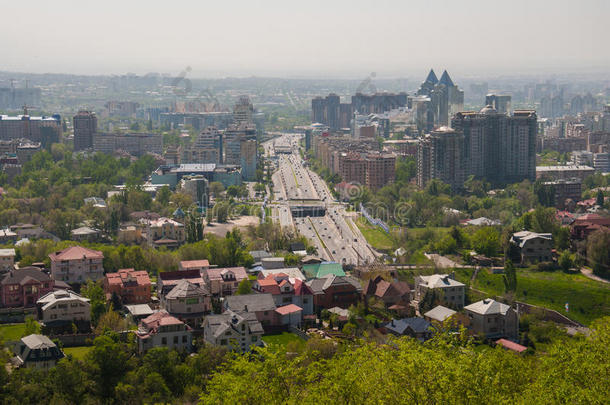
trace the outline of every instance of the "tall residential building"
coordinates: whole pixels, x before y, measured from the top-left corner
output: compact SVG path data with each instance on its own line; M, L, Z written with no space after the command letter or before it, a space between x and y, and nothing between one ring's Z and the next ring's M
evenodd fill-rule
M256 181L257 157L257 144L256 140L250 139L242 139L240 145L240 163L242 171L242 179L246 181Z
M73 117L74 139L74 150L78 151L91 148L93 147L93 139L94 135L97 131L97 117L95 113L89 111L81 110Z
M247 140L252 140L256 141L256 129L253 125L240 124L238 125L231 125L225 131L223 140L224 146L224 156L223 163L229 165L241 165L241 142Z
M416 94L430 97L430 108L429 113L432 116L435 127L444 126L448 126L452 116L456 113L463 110L464 100L464 93L454 84L446 70L443 73L439 81L432 69Z
M40 142L44 148L50 147L52 143L59 142L62 131L61 117L57 114L50 117L42 116L31 116L27 114L27 107L22 115L14 116L0 115L0 140L7 140L24 138L36 142Z
M252 104L248 96L242 94L239 98L233 109L233 115L234 121L238 124L251 124L253 121L253 117L254 109Z
M95 133L93 137L93 151L108 154L112 154L118 151L123 151L137 157L141 156L147 153L154 153L159 155L163 153L163 138L161 134L155 133L134 133L130 134L112 133Z
M40 106L41 102L41 88L17 88L11 87L9 88L0 88L0 109L21 109L24 105L31 106Z
M215 128L213 127L208 127L201 131L193 143L189 148L185 148L182 153L182 163L213 163L217 164L221 163L222 151L223 151L222 144L223 135Z
M438 179L447 184L454 190L461 189L466 179L466 170L467 164L464 151L465 147L463 134L448 127L441 127L427 135L422 139L418 148L418 175L417 182L420 187L424 187L431 179Z

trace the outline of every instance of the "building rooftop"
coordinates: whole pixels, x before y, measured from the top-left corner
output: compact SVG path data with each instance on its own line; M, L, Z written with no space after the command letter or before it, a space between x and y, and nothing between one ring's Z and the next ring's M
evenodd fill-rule
M55 261L75 260L88 259L104 259L103 252L90 249L80 246L74 246L63 250L56 252L50 254L49 256L52 262Z
M428 276L419 276L423 283L421 283L429 288L438 288L457 287L461 287L466 286L460 282L455 280L450 276L446 274L435 274Z
M272 311L277 309L271 294L247 294L245 295L225 296L225 305L227 309L240 312L242 311L249 312Z
M505 315L511 307L507 305L488 298L482 300L464 307L465 310L480 314L482 315L497 314Z
M423 318L412 317L414 318L405 318L391 321L384 325L386 329L394 332L400 335L404 335L407 329L410 328L415 333L422 333L427 331L431 326L430 322L429 322Z
M72 291L68 290L56 290L48 293L38 299L37 304L42 306L42 311L48 308L57 302L66 301L72 301L77 300L88 305L90 301L89 299L85 298L78 294Z
M457 313L453 310L440 305L438 305L424 314L424 317L430 318L439 322L443 322L447 319Z
M38 334L32 334L21 338L21 342L27 346L30 350L39 349L44 349L55 348L56 346L47 336Z
M193 297L198 297L204 295L210 295L209 291L205 287L201 287L186 280L180 280L172 290L166 295L165 299L173 299Z

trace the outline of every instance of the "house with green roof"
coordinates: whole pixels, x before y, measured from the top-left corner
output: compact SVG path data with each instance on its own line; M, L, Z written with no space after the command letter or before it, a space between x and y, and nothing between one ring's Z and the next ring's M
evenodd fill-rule
M310 264L304 265L302 269L304 274L308 279L313 278L321 278L327 275L344 276L346 275L343 269L341 264L334 262L320 262L322 263Z

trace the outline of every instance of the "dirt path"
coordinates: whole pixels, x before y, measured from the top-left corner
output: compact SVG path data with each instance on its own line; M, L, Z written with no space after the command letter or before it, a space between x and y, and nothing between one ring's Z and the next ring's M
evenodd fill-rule
M580 270L581 273L592 280L608 284L610 284L610 281L602 278L593 274L592 270L587 268L581 267Z

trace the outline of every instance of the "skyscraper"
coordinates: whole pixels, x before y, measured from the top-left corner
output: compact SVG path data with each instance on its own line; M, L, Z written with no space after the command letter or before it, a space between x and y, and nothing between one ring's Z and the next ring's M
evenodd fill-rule
M464 100L464 93L454 84L446 70L443 73L439 81L432 69L426 79L421 85L417 93L418 95L422 95L430 97L430 107L429 112L435 127L445 126L449 125L450 119L457 112L463 110Z
M253 117L254 108L248 96L247 95L243 95L239 97L239 98L233 109L233 115L234 121L238 124L251 124L253 121L252 115Z
M74 139L74 151L79 151L93 147L93 143L94 135L97 131L97 118L95 113L89 111L81 110L73 117Z
M511 95L503 95L495 94L491 93L486 96L485 105L489 105L498 111L497 112L502 114L511 113Z
M418 147L418 171L417 182L419 187L425 187L428 182L433 179L438 179L451 186L452 190L457 190L462 189L466 176L467 164L464 151L464 135L446 126L433 131L422 139Z

